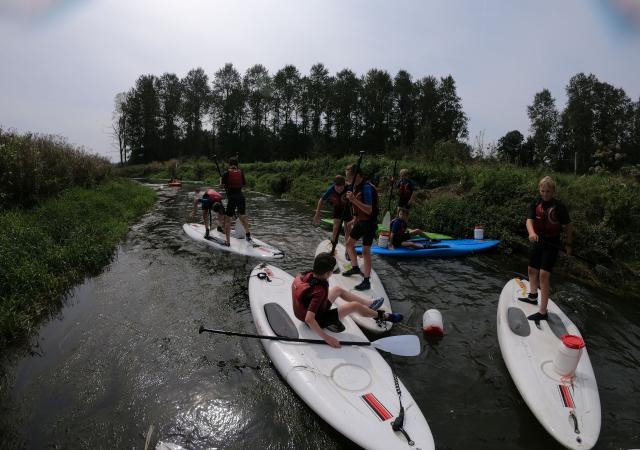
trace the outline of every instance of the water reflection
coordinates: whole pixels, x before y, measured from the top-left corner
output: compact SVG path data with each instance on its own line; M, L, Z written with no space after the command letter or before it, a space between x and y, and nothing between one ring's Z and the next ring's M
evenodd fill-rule
M160 440L174 442L188 448L355 448L308 409L273 369L259 342L235 337L198 335L198 325L255 333L248 302L247 276L257 261L199 246L182 232L182 224L190 218L193 190L187 186L180 189L158 188L159 201L155 209L132 227L108 270L78 287L59 316L41 327L36 355L23 357L10 371L0 395L0 448L143 448L148 431L152 428L151 445ZM503 363L497 339L495 317L499 293L507 280L526 268L526 261L498 255L484 255L460 259L389 261L374 256L374 267L384 284L394 309L404 314L407 320L395 333L420 332L423 312L434 307L443 313L445 336L439 342L424 342L425 350L418 358L392 357L396 370L429 421L438 448L545 449L558 447L525 406ZM600 389L604 426L597 449L637 447L640 413L636 405L640 389L637 372L640 360L640 311L637 304L595 292L554 274L554 298L583 332ZM330 234L311 226L311 209L289 201L277 201L262 194L249 194L248 205L254 235L286 251L286 258L277 264L290 273L311 267L315 246Z

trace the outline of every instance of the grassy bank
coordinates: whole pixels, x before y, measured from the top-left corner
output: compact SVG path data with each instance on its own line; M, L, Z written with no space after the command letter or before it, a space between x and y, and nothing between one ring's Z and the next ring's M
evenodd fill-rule
M155 192L137 183L123 180L112 180L104 183L93 189L77 187L68 190L58 197L41 202L39 207L27 210L17 209L0 212L0 318L0 350L21 337L26 336L42 319L58 309L66 292L88 275L99 272L111 259L118 242L126 233L130 224L136 220L154 204Z
M537 183L544 175L552 175L558 184L558 197L568 205L575 228L574 252L595 264L581 264L574 258L562 258L558 268L593 284L610 286L615 283L623 289L630 289L639 283L640 256L640 185L634 179L602 174L583 176L488 163L460 164L436 164L413 160L399 161L398 168L409 168L419 187L419 204L412 211L409 225L458 237L472 237L475 224L484 225L485 236L501 240L500 252L526 254L529 246L524 225L527 206L537 194ZM251 189L301 201L313 207L336 173L343 173L346 165L355 162L355 157L336 159L301 160L243 164ZM393 159L365 156L364 167L366 173L378 182L381 202L381 217L387 209L389 194L388 181L393 169ZM217 184L218 177L214 163L202 160L181 162L178 166L178 176L184 179L198 179L210 184ZM171 162L128 168L128 175L168 178ZM595 273L594 267L607 269Z

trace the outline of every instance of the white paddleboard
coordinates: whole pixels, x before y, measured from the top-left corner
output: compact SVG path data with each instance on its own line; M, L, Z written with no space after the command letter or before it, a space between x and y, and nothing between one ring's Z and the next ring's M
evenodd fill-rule
M497 329L500 348L504 361L517 388L527 405L545 429L560 443L566 448L586 450L592 448L597 442L601 426L601 407L595 375L586 349L584 347L574 377L562 377L555 371L553 363L561 343L559 336L566 334L581 336L578 329L553 301L549 300L548 309L549 321L539 321L539 328L534 321L527 320L526 317L538 311L538 306L519 301L517 297L526 297L529 287L528 281L515 278L509 281L502 290L497 310Z
M370 290L360 291L354 288L364 279L362 275L354 275L350 277L345 277L341 274L352 267L351 263L345 259L345 247L341 244L337 244L334 257L335 256L340 273L335 273L328 279L330 287L338 286L349 291L361 296L373 299L382 297L384 302L380 309L392 314L391 304L380 279L372 267L370 275L370 282L371 286ZM389 322L378 323L374 318L366 317L356 313L350 315L356 323L362 328L369 332L376 333L381 333L390 330L393 324ZM331 240L325 240L320 243L316 249L315 255L324 252L331 252L332 244ZM362 270L364 266L363 259L358 256L359 266ZM338 297L335 303L340 304L345 302L342 298Z
M269 357L282 377L308 406L330 425L346 437L365 449L378 450L398 449L427 450L435 448L430 428L420 409L402 382L398 380L405 412L403 428L415 444L411 447L402 432L394 432L391 426L399 411L399 401L391 369L387 363L374 347L346 346L336 349L327 345L267 340L261 340ZM272 307L282 314L299 338L320 339L306 324L296 318L293 312L291 290L293 277L279 268L263 263L252 270L248 287L251 311L258 334L276 336L265 311ZM344 331L337 333L327 331L341 341L367 341L366 337L349 316L343 319Z
M284 253L276 248L273 247L256 238L252 238L252 242L248 242L244 237L240 238L236 238L232 229L230 239L230 246L223 245L226 239L224 233L218 232L215 228L210 230L210 239L204 239L205 227L203 224L189 223L183 224L183 229L188 236L197 241L203 242L217 249L242 255L267 260L279 259L284 258Z

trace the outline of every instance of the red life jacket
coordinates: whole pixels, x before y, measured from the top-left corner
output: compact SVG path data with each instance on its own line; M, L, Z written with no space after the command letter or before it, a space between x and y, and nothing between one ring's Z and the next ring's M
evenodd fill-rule
M543 201L539 201L536 205L535 211L534 228L537 235L548 238L555 238L559 237L562 231L562 226L557 219L555 210L557 205L555 202L551 202L548 208L544 209L543 206Z
M407 179L405 184L401 180L399 183L398 190L400 202L407 204L410 199L413 193L412 189L411 188L411 182Z
M357 187L358 191L354 193L357 200L363 202L363 195L362 190L365 183L371 187L372 195L371 213L367 214L363 211L359 209L356 205L353 205L355 214L358 220L366 221L377 218L379 210L378 209L378 195L377 190L369 181L364 181Z
M325 284L313 276L313 272L298 273L294 279L291 287L292 291L293 307L295 316L302 321L305 321L306 312L310 304L310 291L313 287L317 286L324 290L324 301L328 300L328 290Z
M243 172L239 169L229 169L227 173L228 174L226 187L232 189L241 189L243 186Z
M208 189L204 195L203 197L209 199L215 203L221 202L222 201L222 197L218 192L213 189Z
M338 193L335 189L335 184L330 199L331 204L335 207L344 207L346 204L346 194L347 190L345 185L345 189L343 189L342 193Z

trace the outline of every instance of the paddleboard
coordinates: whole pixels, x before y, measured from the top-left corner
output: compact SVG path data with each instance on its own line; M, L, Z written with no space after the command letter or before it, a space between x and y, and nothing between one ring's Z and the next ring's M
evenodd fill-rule
M553 301L549 300L548 308L549 320L540 322L538 327L535 322L527 320L528 316L538 311L538 306L519 301L517 297L526 297L529 288L528 281L515 278L509 281L504 287L500 296L497 313L497 330L500 349L507 368L518 390L534 415L546 430L565 448L585 450L592 448L597 442L601 426L601 409L597 383L587 351L584 347L574 377L562 377L555 371L553 362L561 344L560 336L567 334L581 336L578 329Z
M267 340L261 340L268 355L282 377L308 406L332 427L362 448L374 450L404 449L427 450L435 448L431 430L418 405L402 382L398 379L404 413L403 429L414 443L411 447L402 432L394 432L391 425L399 413L399 400L390 366L374 347L343 346L338 350L327 345ZM315 339L319 338L306 324L296 318L293 312L291 293L292 276L277 267L263 263L252 270L248 289L251 311L258 334L265 335ZM340 332L327 331L341 341L367 341L366 337L349 316L342 320L344 330Z
M237 238L233 230L231 231L230 242L230 246L224 246L226 238L224 234L219 232L214 228L210 230L210 239L204 239L205 227L203 224L189 223L183 224L183 229L188 236L197 241L205 243L219 250L256 258L269 260L285 258L283 252L258 239L253 238L251 243L247 241L244 237Z
M431 239L438 239L442 240L449 239L453 239L452 237L442 234L430 232L425 232L424 234ZM321 223L327 228L333 228L333 219L329 218L322 218ZM384 227L382 224L378 224L377 232L385 231L389 232L389 229Z
M440 240L432 241L429 247L422 249L415 249L403 247L396 247L392 249L372 245L371 250L372 253L386 256L401 257L448 257L469 255L485 251L495 247L499 244L500 240L482 240L468 239L460 240L452 239L450 240ZM414 239L413 242L426 243L428 240L424 239ZM362 247L358 245L355 250L359 255L362 251Z
M351 268L352 264L346 260L344 244L337 244L334 257L335 256L340 273L334 273L328 280L330 287L337 286L361 296L373 299L382 297L384 301L383 305L379 308L387 312L392 313L391 305L388 297L380 279L372 267L371 271L370 278L371 289L363 291L356 290L355 286L360 283L364 278L360 275L354 275L350 277L343 277L341 273ZM381 333L390 330L393 324L389 322L378 323L375 319L362 316L354 312L351 317L359 326L369 332L376 333ZM324 240L317 246L315 254L316 255L322 252L331 252L332 244L330 240ZM364 264L360 256L359 261L359 266L362 270ZM345 302L342 298L338 297L337 304Z

